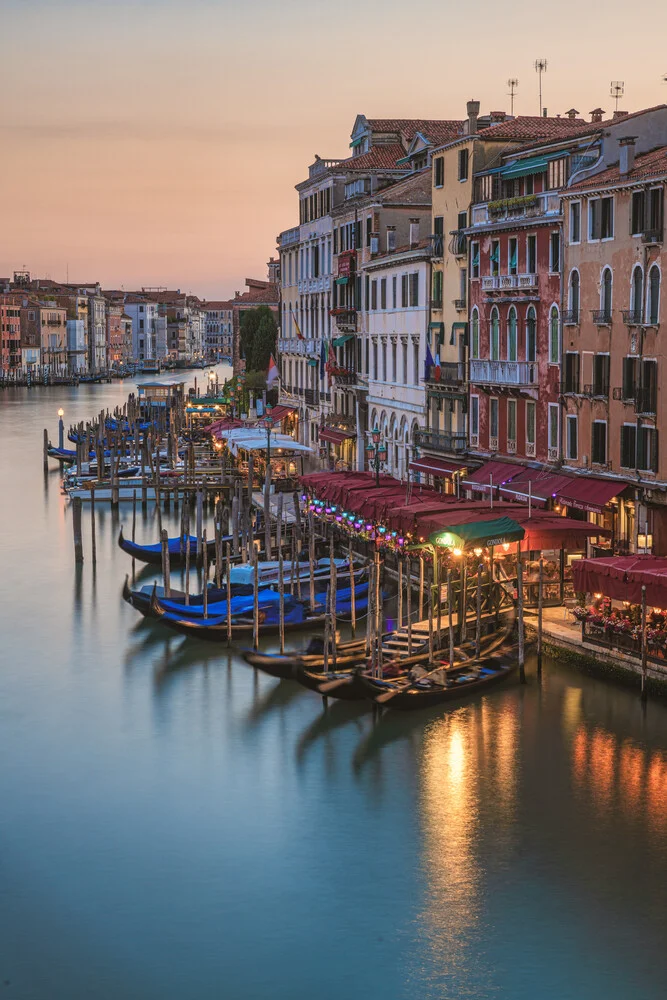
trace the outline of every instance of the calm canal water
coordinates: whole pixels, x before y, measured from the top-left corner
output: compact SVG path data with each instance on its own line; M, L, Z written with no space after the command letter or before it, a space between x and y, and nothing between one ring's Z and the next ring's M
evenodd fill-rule
M294 685L257 674L234 653L195 644L143 623L120 595L131 562L116 546L119 522L130 526L131 508L99 514L97 571L90 562L90 521L85 521L85 565L75 574L70 512L60 492L58 469L42 473L42 427L48 426L55 441L58 406L75 422L122 401L133 385L0 392L1 515L2 533L0 683L0 996L22 1000L193 1000L485 998L651 1000L664 996L667 971L667 705L651 702L645 716L635 695L547 662L540 686L531 665L529 685L512 685L446 712L407 718L388 712L374 725L369 710L335 702L325 717L318 698ZM138 537L154 541L158 531L149 510Z

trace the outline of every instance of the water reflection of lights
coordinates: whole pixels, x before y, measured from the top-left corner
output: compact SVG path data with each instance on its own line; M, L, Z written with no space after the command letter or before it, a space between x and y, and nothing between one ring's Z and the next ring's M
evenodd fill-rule
M664 834L667 823L667 759L661 751L648 752L627 739L621 742L615 735L598 727L590 733L582 722L574 734L571 746L571 763L573 784L579 795L589 797L597 812L602 816L616 820L620 811L628 821L645 821L650 830Z

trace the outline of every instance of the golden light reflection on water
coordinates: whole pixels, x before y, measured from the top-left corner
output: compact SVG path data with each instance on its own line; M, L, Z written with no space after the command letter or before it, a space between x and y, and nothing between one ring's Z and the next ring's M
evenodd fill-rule
M424 842L422 856L427 888L426 907L420 922L428 937L438 978L451 981L470 974L469 963L476 954L475 978L485 975L479 964L479 950L471 946L471 938L478 932L482 907L481 884L484 874L484 851L479 841L483 827L493 829L494 849L502 851L511 841L508 832L515 816L517 775L516 751L519 719L512 706L491 706L486 701L447 715L425 733L421 810ZM481 802L494 813L492 817L480 817Z

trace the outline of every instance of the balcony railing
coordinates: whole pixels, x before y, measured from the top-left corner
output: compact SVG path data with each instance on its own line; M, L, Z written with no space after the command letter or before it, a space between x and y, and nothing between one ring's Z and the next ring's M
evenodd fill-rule
M304 356L319 356L319 351L318 343L314 338L309 338L301 340L295 337L291 338L280 338L278 342L278 348L280 353Z
M433 309L441 310L443 305L443 301L441 295L440 297L430 298L430 307Z
M482 360L471 360L470 365L470 381L478 384L505 385L514 387L523 386L532 386L537 385L538 377L538 367L536 362L522 362Z
M611 323L611 317L612 315L611 310L603 309L596 310L592 310L593 322L599 326L609 326Z
M455 256L466 256L467 252L467 237L462 231L457 230L452 232L452 237L449 244L449 251Z
M559 392L562 396L564 394L571 395L580 395L580 384L579 379L569 378L559 383Z
M635 409L638 414L655 414L657 411L657 393L655 389L644 387L637 388L635 398Z
M460 453L465 451L467 446L467 436L465 432L444 432L421 430L415 430L415 445L448 454L453 453Z
M331 277L327 275L314 278L300 279L297 284L297 289L299 294L315 293L329 291L331 287Z
M663 227L658 228L648 229L642 233L642 242L647 245L662 244L664 240L664 236Z
M563 325L568 325L575 326L579 324L579 309L570 309L568 310L564 310L562 314L562 319Z
M444 238L442 234L432 234L430 237L430 251L432 256L436 258L442 258L444 250Z
M472 227L481 226L521 218L531 218L546 215L560 215L560 196L556 193L546 192L535 195L519 198L505 199L474 205L472 209Z
M482 290L486 292L524 290L536 289L538 285L538 278L537 274L528 273L518 274L513 274L482 277Z
M612 392L612 396L615 401L621 401L627 403L633 403L636 395L636 388L628 386L623 386L621 387L615 387Z
M357 373L354 369L341 368L337 368L332 371L332 374L335 380L336 387L345 386L353 386L357 384Z
M319 404L320 393L318 389L304 388L304 401L306 405L315 406Z
M436 385L449 386L455 386L461 384L465 379L465 366L463 363L449 362L444 362L439 365L429 366L425 381Z
M591 384L585 384L583 388L583 394L589 397L608 398L609 394L609 384L595 383Z
M453 299L454 308L458 311L465 311L467 308L467 299L463 298Z
M637 326L642 324L642 318L641 309L634 309L622 310L623 322L628 326Z

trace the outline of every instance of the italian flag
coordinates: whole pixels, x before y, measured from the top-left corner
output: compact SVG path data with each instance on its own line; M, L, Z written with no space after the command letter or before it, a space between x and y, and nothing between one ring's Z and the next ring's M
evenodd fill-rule
M266 383L267 385L267 389L271 389L278 380L279 376L278 369L272 354L271 354L268 370Z

